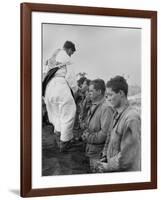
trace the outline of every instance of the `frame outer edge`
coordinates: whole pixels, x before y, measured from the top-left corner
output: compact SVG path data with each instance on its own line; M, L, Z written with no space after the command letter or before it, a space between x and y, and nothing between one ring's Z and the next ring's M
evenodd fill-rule
M60 13L77 14L96 15L107 16L105 15L116 16L120 16L144 18L151 18L151 17L155 12L156 11L147 10L129 9L120 8L104 7L83 6L73 5L52 4L45 3L29 3L24 3L24 5L28 6L32 11L41 12L51 12Z
M31 115L31 30L30 26L31 22L31 13L29 7L24 3L23 2L20 6L20 10L21 20L20 22L21 26L20 32L21 38L21 56L20 60L21 66L21 101L20 99L21 105L21 129L20 127L21 133L21 155L20 153L21 159L20 165L21 171L21 176L20 181L21 183L20 194L23 198L29 196L27 195L31 189L31 151L31 120L32 122Z
M151 178L152 188L156 189L157 187L157 12L153 12L153 14L151 18L151 125L152 123L151 130L151 171Z
M48 4L21 3L21 8L21 73L21 138L21 197L43 196L56 195L78 194L85 193L117 191L133 190L148 189L153 189L157 188L157 12L155 11L129 10L123 9L103 8L71 6ZM76 187L73 192L74 187L64 188L56 188L36 189L32 189L32 149L32 114L31 116L32 110L32 84L31 86L32 80L32 67L31 36L32 31L31 28L31 11L54 12L59 12L83 14L85 13L91 15L94 13L97 15L107 15L107 10L105 9L109 9L108 14L112 16L121 16L126 15L127 17L150 18L151 20L151 88L151 121L152 125L151 130L151 182L140 183L132 184L129 187L127 184L121 185L109 186L104 185L96 186Z

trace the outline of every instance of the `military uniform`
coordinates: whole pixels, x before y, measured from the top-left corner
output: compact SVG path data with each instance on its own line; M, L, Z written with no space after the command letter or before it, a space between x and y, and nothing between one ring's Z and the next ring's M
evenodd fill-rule
M105 148L104 146L103 154L107 156L107 164L104 170L102 171L137 171L141 170L141 123L140 116L138 112L135 108L131 106L127 103L122 109L119 113L116 112L113 118L113 122L111 125L111 133L110 140L106 141Z
M92 104L91 108L88 113L87 120L87 124L88 128L86 136L86 154L90 159L91 168L93 168L95 161L99 159L100 154L103 149L105 142L105 141L109 139L109 129L111 122L111 121L113 114L113 108L106 102L104 98L101 101L96 103L97 104Z

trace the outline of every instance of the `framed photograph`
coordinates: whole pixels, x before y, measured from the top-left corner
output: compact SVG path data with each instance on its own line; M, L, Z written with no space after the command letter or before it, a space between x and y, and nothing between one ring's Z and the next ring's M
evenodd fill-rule
M157 188L157 11L137 10L60 5L25 3L21 3L21 10L21 197L76 194L134 190L153 189Z

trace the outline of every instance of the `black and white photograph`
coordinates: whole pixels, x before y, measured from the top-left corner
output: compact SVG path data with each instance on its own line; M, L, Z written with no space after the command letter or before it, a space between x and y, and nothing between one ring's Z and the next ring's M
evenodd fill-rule
M141 129L142 123L141 114L142 108L141 101L142 95L141 86L142 88L141 51L142 29L138 27L103 26L50 23L41 23L41 50L42 56L41 60L42 100L42 147L42 176L72 175L123 172L138 172L142 170L141 161Z
M22 56L21 89L22 93L21 100L21 133L21 195L25 197L34 196L75 194L147 189L156 188L157 184L157 111L156 100L157 90L156 86L157 80L157 46L156 42L157 18L157 13L153 11L72 6L45 4L37 4L23 3L21 9L21 36L22 40L21 49Z

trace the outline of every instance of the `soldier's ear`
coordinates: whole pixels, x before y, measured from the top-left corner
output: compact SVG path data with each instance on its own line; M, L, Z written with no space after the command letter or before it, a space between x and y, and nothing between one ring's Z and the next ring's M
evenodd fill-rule
M119 91L119 92L122 98L123 96L124 98L125 94L123 90L121 90Z
M98 90L99 94L102 94L102 91L100 90Z

